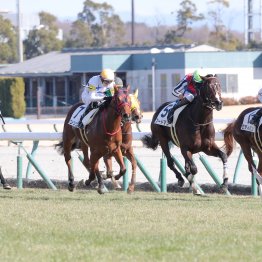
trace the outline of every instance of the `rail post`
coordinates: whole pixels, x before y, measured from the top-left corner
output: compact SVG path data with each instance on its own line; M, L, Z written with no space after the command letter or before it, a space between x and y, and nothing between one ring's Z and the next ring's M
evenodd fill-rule
M128 186L129 177L128 176L129 165L128 161L126 157L123 157L124 162L126 169L126 171L124 175L123 176L123 191L127 192Z
M236 166L233 179L233 183L236 183L238 175L241 169L242 163L244 158L242 149L240 149L239 155L238 157Z
M26 154L27 159L31 162L34 167L38 172L45 182L47 183L48 187L54 190L57 190L56 186L53 183L48 177L49 176L46 176L44 172L37 163L32 155L29 154L21 144L21 147L24 151Z
M205 155L199 154L199 158L202 163L205 167L208 172L211 176L215 182L215 183L221 187L222 183L222 182L219 178L215 172L209 164L207 160L204 156ZM227 195L231 195L231 194L228 190L228 188L226 192Z
M37 147L38 149L39 141L40 140L36 140L34 141L33 142L33 147L31 153L32 156L34 157L36 153ZM29 161L27 166L26 175L26 179L28 179L30 174L31 174L32 165L30 161Z
M160 180L161 192L167 192L166 174L166 170L167 162L166 158L163 152L162 153L162 158L160 160Z
M22 189L23 187L22 170L22 163L21 146L22 142L17 142L16 144L18 145L18 149L17 162L17 187L18 189Z
M148 172L136 155L135 154L135 158L137 162L137 164L142 173L143 173L154 189L155 191L160 192L162 191L160 189L156 182L152 179Z

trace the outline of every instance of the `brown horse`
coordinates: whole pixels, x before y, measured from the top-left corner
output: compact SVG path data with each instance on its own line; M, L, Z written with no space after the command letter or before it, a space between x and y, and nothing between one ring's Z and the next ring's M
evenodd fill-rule
M262 145L261 140L262 132L261 125L258 129L254 127L256 126L248 124L250 119L254 113L250 113L259 108L250 107L246 109L240 113L236 120L228 124L226 128L223 131L224 135L224 139L227 157L228 155L229 157L233 150L235 145L235 141L240 145L244 155L248 163L248 168L251 174L255 174L258 185L262 183ZM256 166L254 162L252 154L252 149L258 155L259 163L256 171ZM244 123L245 117L247 121ZM257 171L259 174L258 176Z
M136 175L137 163L134 154L132 144L133 137L132 136L132 127L131 122L127 122L122 125L122 141L121 148L123 155L127 157L127 159L131 162L132 170L132 174L131 181L128 188L128 192L130 193L134 192L135 185L136 179ZM137 89L134 93L129 95L131 100L131 111L132 121L136 122L138 125L141 121L142 117L142 113L140 107L140 102L138 99L138 91ZM112 158L108 155L104 156L107 172L106 174L106 178L112 178L113 176L112 163ZM120 177L118 174L115 178L117 181Z
M211 75L207 75L203 80L202 86L197 91L198 93L192 103L185 107L178 117L174 128L167 125L166 117L169 111L172 106L170 102L165 103L158 108L153 117L151 124L151 128L152 134L144 136L142 140L144 145L154 150L160 145L167 159L168 167L175 173L178 180L178 185L183 187L184 180L180 172L176 169L174 160L171 155L169 147L169 142L172 142L181 149L181 152L185 160L186 177L190 183L195 194L198 194L199 192L194 182L194 176L197 172L197 168L192 158L193 154L197 153L202 151L208 155L218 157L222 160L224 169L222 189L226 191L228 186L227 167L227 155L219 149L215 142L215 131L213 121L213 109L222 110L221 89L220 84L216 76ZM160 114L165 123L154 123Z
M126 171L120 146L122 142L121 122L127 122L131 120L131 115L130 100L128 95L129 89L115 88L115 92L110 102L102 108L94 118L90 124L86 126L84 130L72 127L69 123L72 115L75 111L82 103L79 103L73 106L69 111L65 120L63 132L63 140L55 146L64 154L65 161L68 167L68 177L69 183L68 188L71 192L75 189L74 178L71 162L71 151L78 147L79 140L84 157L83 163L89 172L89 179L84 182L87 187L97 176L98 184L98 192L101 194L106 192L102 178L98 167L100 158L108 154L114 156L120 167L120 171L119 175L122 176ZM89 157L88 150L90 147L90 160Z

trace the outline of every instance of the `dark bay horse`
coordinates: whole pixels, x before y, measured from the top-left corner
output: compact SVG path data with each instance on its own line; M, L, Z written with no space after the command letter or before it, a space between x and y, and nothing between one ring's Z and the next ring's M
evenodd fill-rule
M208 155L218 157L223 161L223 182L222 187L223 191L227 190L228 183L227 168L227 157L225 153L221 151L215 142L215 131L213 121L213 109L221 110L223 104L221 98L221 88L220 83L216 76L211 75L207 75L203 80L202 86L197 90L198 94L195 98L192 103L185 107L178 117L174 128L166 125L155 124L155 121L162 110L162 118L167 116L168 112L170 109L170 102L165 103L158 108L153 117L151 124L151 128L152 134L144 136L142 140L145 146L154 150L160 145L167 159L168 167L175 173L178 180L178 185L183 187L184 180L180 172L176 169L174 160L171 155L168 142L169 144L170 141L180 148L182 154L185 160L185 164L186 176L195 194L199 193L194 181L194 176L197 172L197 168L192 157L194 153L203 152Z
M134 154L132 143L133 138L132 135L132 127L131 122L125 122L122 126L122 142L121 146L122 154L127 157L127 159L131 162L132 170L132 174L131 181L128 188L128 193L130 193L134 192L135 185L136 179L136 175L137 163ZM140 102L138 99L138 88L134 93L129 95L131 100L131 113L132 121L136 122L138 124L140 123L142 118L142 114L140 106ZM106 177L110 179L113 175L112 164L112 158L109 156L111 155L107 155L103 157L106 165L107 172ZM114 177L117 180L121 177L118 175Z
M108 154L114 156L120 167L120 171L119 175L122 176L127 171L123 161L123 156L120 147L122 141L121 122L127 122L131 120L131 115L130 100L128 95L129 89L115 88L115 92L110 102L101 110L97 114L92 121L92 123L86 126L84 130L82 129L75 128L68 124L71 117L75 110L81 103L74 105L69 111L66 117L64 125L62 142L56 145L64 155L65 161L68 167L68 175L69 183L68 188L71 192L75 189L74 178L71 162L71 151L79 146L79 142L84 155L84 159L83 163L89 172L89 179L84 182L87 187L97 176L98 184L98 193L102 194L106 192L104 185L103 180L99 171L99 159ZM88 151L90 147L90 160Z
M258 185L262 183L262 129L260 125L258 129L253 125L248 124L249 120L247 114L251 113L249 116L249 118L253 116L251 112L260 108L251 107L242 111L235 121L231 122L227 126L223 131L224 135L224 139L226 151L227 156L230 156L233 150L235 145L235 141L240 145L244 155L248 163L248 168L251 174L255 174ZM252 150L256 153L259 159L259 163L256 171L256 166L253 159ZM251 130L248 131L248 127L251 127ZM244 118L248 121L244 123ZM259 188L261 192L261 188L259 187Z

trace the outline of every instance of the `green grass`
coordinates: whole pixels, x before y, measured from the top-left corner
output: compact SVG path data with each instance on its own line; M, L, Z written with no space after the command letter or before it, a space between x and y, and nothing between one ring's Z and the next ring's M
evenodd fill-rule
M93 191L78 191L71 193L63 190L59 191L32 189L7 191L0 190L1 213L0 218L0 261L7 261L111 261L243 261L262 261L262 202L260 198L213 195L206 197L198 197L187 194L137 192L131 195L121 192L111 192L102 196Z

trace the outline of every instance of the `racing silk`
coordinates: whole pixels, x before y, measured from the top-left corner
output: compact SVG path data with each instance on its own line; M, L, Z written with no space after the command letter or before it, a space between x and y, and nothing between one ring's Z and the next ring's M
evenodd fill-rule
M173 95L177 98L179 98L180 95L185 95L185 93L189 93L188 92L194 95L195 97L196 93L197 95L195 87L193 83L193 74L187 74L174 88L172 92Z
M105 86L103 84L101 80L100 75L96 75L98 76L93 76L85 87L82 93L82 101L87 105L88 105L93 102L98 102L103 100L105 96L112 96L114 92L114 82L111 83Z

